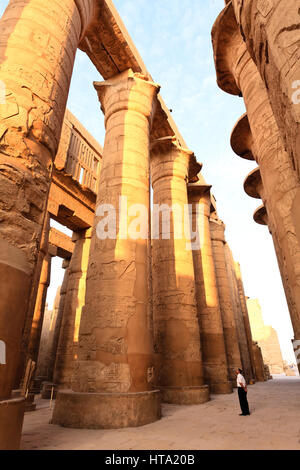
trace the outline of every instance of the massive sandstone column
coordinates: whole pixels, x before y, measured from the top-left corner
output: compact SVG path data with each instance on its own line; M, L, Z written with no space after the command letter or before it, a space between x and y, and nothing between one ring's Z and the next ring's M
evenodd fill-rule
M86 231L78 232L73 234L73 239L75 246L69 268L67 290L65 294L64 307L62 318L58 345L53 379L54 383L58 389L70 389L75 361L77 357L78 341L78 335L82 309L85 303L86 277L91 237L91 228Z
M227 269L225 247L226 243L224 234L225 230L225 226L223 222L216 217L211 217L210 222L210 228L216 275L222 319L228 366L228 371L229 377L234 387L236 387L236 377L235 370L242 366L237 330L234 312L234 307L229 276Z
M211 210L211 201L210 190L211 186L193 183L188 185L188 198L189 204L192 204L192 216L193 230L196 230L200 239L200 244L198 248L193 250L193 255L196 289L196 296L201 339L203 366L204 366L204 379L209 385L212 393L232 393L232 386L228 376L228 366L226 354L224 334L219 299L216 277L213 255L209 221Z
M244 372L246 380L250 383L254 383L255 379L254 359L251 344L251 351L249 348L245 325L244 322L243 314L238 290L238 286L236 277L235 266L232 254L227 242L225 248L225 253L228 276L231 288L233 307L234 314L237 331L238 341L239 345L242 364L242 368Z
M67 292L70 273L70 260L65 259L62 264L62 268L65 269L65 272L62 284L59 291L59 300L57 308L57 315L54 332L53 340L50 351L49 349L48 381L43 384L42 393L42 398L49 399L51 395L54 385L53 378L57 352L59 339L61 330L62 320L64 311L66 296Z
M50 216L47 211L45 218L42 231L41 240L37 257L37 261L35 267L33 275L27 311L25 316L24 325L22 331L22 338L18 363L18 366L16 370L16 376L14 386L15 389L19 389L22 384L22 378L23 380L26 369L26 362L28 358L28 349L30 338L35 307L43 263L45 257L48 252L49 246Z
M256 64L267 89L272 108L289 154L300 178L300 66L299 55L300 33L299 2L292 0L270 0L266 1L256 0L247 1L233 0L233 4L236 16L242 36L245 41L249 52ZM300 200L300 187L293 199L293 209L295 216L297 216ZM298 214L297 223L298 235L300 232L300 217Z
M38 360L39 351L45 310L47 294L47 291L50 284L51 274L51 264L52 256L49 251L45 256L43 261L40 280L39 285L34 313L33 318L30 339L28 349L28 354L27 358L30 359L37 364ZM40 389L40 383L31 389L33 393L39 393ZM34 374L36 379L37 379L36 373Z
M240 265L237 261L234 264L238 289L238 293L239 295L242 313L244 322L247 340L251 361L253 365L254 359L252 352L253 351L251 345L252 347L253 342L248 311L247 306L246 299L242 277Z
M209 389L204 384L199 328L197 313L195 293L195 282L189 222L185 227L184 222L189 215L186 211L188 205L187 186L190 160L193 155L191 151L180 147L174 138L168 137L155 141L152 146L151 161L151 177L153 188L153 200L154 206L152 264L153 262L153 313L155 345L155 350L158 358L156 383L162 392L163 401L175 404L194 404L206 402L209 398ZM162 224L158 221L161 213Z
M86 303L82 313L79 337L78 355L71 392L60 391L57 396L53 419L54 423L72 427L113 428L144 425L160 418L160 393L152 387L153 369L153 343L148 322L148 250L149 176L149 161L150 129L156 105L159 87L142 75L129 70L104 82L95 84L105 116L106 135L97 202L97 207L92 239L87 278ZM106 210L108 214L106 219L110 232L107 239L103 229L105 219L99 220ZM138 224L142 230L138 234Z
M256 375L257 381L262 382L266 381L267 379L265 372L265 367L264 363L261 349L258 344L257 342L253 342L252 345L254 360L255 371Z
M225 91L236 95L242 93L244 98L250 127L253 139L251 146L251 151L259 166L264 190L265 204L268 215L273 217L276 237L279 242L279 248L282 253L281 258L286 260L289 283L289 289L292 299L288 299L288 304L296 307L290 311L291 318L295 334L295 339L300 339L300 237L299 214L299 199L300 183L291 157L285 150L281 136L270 103L267 91L255 64L251 58L242 39L238 25L235 18L231 1L219 16L212 31L216 66L219 86Z
M0 366L0 400L9 399L15 378L23 326L29 298L31 281L37 260L37 256L46 208L51 175L52 163L57 150L74 62L77 47L85 28L90 19L84 12L91 14L92 10L83 8L93 1L71 0L59 1L29 0L25 2L11 0L0 22L0 79L6 89L6 103L0 106L0 198L1 202L0 217L0 276L2 280L0 288L0 340L5 342L7 357L6 364ZM0 448L17 448L19 442L23 402L0 403Z
M41 344L38 361L37 371L37 375L43 379L43 383L48 382L52 376L50 368L52 361L52 353L53 343L55 339L55 328L58 316L58 311L60 295L60 286L57 290L52 310L47 310L50 312L49 325L43 325L43 329L42 333ZM45 327L47 328L45 332Z

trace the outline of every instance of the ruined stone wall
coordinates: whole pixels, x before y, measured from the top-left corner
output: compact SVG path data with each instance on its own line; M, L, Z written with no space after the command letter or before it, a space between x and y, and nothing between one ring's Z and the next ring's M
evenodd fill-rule
M269 368L271 374L284 374L284 368L283 359L278 338L277 333L272 327L264 324L261 308L258 299L247 299L247 304L253 340L257 342L261 348L264 362Z

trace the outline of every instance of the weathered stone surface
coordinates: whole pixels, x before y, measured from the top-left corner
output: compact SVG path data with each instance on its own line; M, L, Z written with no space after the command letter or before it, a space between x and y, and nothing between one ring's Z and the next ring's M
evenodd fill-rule
M251 2L241 2L241 0L233 0L233 5L243 38L246 42L247 48L259 71L262 79L267 87L269 99L287 149L299 176L300 176L300 156L299 137L300 115L299 84L300 71L299 64L300 27L299 16L299 4L292 0L255 0Z
M79 336L78 359L71 388L76 392L111 392L132 393L150 391L152 387L148 372L153 366L153 346L147 322L148 308L148 284L147 280L148 254L148 238L135 240L125 239L119 235L120 228L117 222L117 238L102 240L97 237L97 226L99 222L96 211L87 278L86 304L83 310ZM149 208L149 143L150 129L157 95L159 87L142 76L129 70L105 82L95 84L105 116L106 134L97 205L111 203L119 210L119 196L126 196L128 205L137 203ZM92 394L85 399L94 400Z
M253 351L254 363L256 379L259 382L263 382L267 380L268 380L265 373L265 367L264 363L261 349L258 344L257 342L253 342Z
M81 317L81 312L85 302L86 278L90 246L91 230L74 234L73 239L74 239L75 247L69 267L67 290L65 294L64 305L60 330L59 339L56 357L55 368L53 380L57 388L71 388L71 384L73 372L74 362L77 358L78 338L78 334Z
M265 366L268 366L270 374L284 374L284 368L283 359L277 333L275 329L265 324L263 319L262 312L258 299L253 299L247 298L247 305L252 335L254 341L257 342L262 352L263 359Z
M244 375L248 383L254 383L255 378L254 361L253 353L250 353L248 345L248 341L245 326L241 304L241 300L239 294L234 261L231 250L226 242L225 251L226 261L228 276L231 288L232 299L233 305L233 309L237 331L238 341L239 345L242 364L242 368L244 372Z
M153 187L153 201L157 209L173 208L170 218L170 235L164 239L164 232L165 228L158 219L154 223L154 235L152 252L153 262L153 305L154 339L157 374L155 378L157 386L163 389L162 398L170 403L183 403L187 404L202 403L210 397L207 388L202 390L204 383L200 338L195 293L195 279L191 246L191 234L186 233L183 216L185 208L188 203L186 180L188 180L189 166L194 153L179 146L175 139L171 137L158 140L152 144L151 161L151 179Z
M246 105L249 125L252 135L247 137L248 150L256 160L259 165L261 181L253 191L248 191L253 197L262 197L268 217L269 228L272 234L285 289L291 317L296 338L300 337L299 333L300 323L300 283L299 278L300 268L300 249L299 212L296 208L300 194L299 181L299 162L297 162L297 152L287 137L284 144L278 123L284 127L285 133L294 134L295 143L295 127L291 120L290 111L298 109L295 105L286 102L281 101L281 108L274 106L274 91L276 91L278 103L282 98L282 86L279 94L278 85L284 83L293 67L289 61L283 64L284 51L283 42L280 47L276 41L283 37L296 38L298 34L296 24L289 30L279 28L280 23L290 22L295 8L295 3L288 11L286 2L277 2L276 15L271 2L241 2L237 0L229 3L218 17L212 32L216 67L219 87L232 94L242 93ZM260 67L267 60L263 69L263 78L267 84L267 89L250 55L248 49ZM280 75L285 69L286 77L275 75L274 52L280 65ZM238 152L245 148L245 144L237 144L236 133L232 143ZM290 59L298 49L296 41L292 46ZM291 85L290 91L285 90L285 101L294 90ZM240 138L244 138L246 134L240 125L242 132ZM273 85L269 82L271 78L269 74L271 68ZM246 188L250 189L250 179L248 178ZM241 31L247 41L247 47L243 39ZM280 19L279 12L283 13L283 20Z
M133 393L80 393L65 391L60 391L57 396L55 407L52 419L52 424L59 424L65 427L97 429L110 429L142 426L149 424L160 419L161 415L160 398L160 391L152 391Z
M226 244L224 232L225 232L225 224L220 220L216 214L212 214L210 221L210 230L212 242L212 246L219 297L220 307L221 311L228 367L228 375L234 387L236 387L236 377L235 370L242 367L236 322L234 314L234 308L229 275L227 271L226 256Z
M224 335L217 284L209 222L211 209L210 186L205 186L196 183L188 185L188 198L189 204L192 204L192 223L198 234L200 242L198 249L193 249L193 257L196 288L196 295L201 342L203 366L204 370L204 379L209 386L212 393L232 393L232 387L228 375L228 366L226 354Z

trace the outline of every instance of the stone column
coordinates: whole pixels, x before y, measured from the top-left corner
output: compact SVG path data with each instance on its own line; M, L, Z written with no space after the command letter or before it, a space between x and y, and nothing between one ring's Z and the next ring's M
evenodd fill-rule
M242 93L246 105L248 118L253 140L251 149L253 156L259 165L264 192L265 204L268 215L273 217L276 237L279 242L279 248L282 253L281 258L286 260L289 283L289 288L292 298L288 301L289 305L294 304L295 308L289 311L295 334L295 339L300 339L300 220L299 216L300 188L299 176L295 170L295 162L286 151L281 136L269 99L268 93L255 64L251 58L241 35L234 13L231 1L219 16L213 28L213 40L218 81L219 86L225 91L237 95Z
M62 267L65 271L62 285L59 292L59 299L57 317L54 332L53 342L49 351L49 364L48 381L43 384L42 393L42 398L47 399L51 398L52 389L55 385L53 379L54 374L54 370L60 334L63 315L65 305L66 295L68 288L68 284L70 273L70 260L66 259L63 262ZM54 398L56 394L56 390L54 388Z
M52 254L50 254L50 246L48 246L49 251L44 257L41 271L41 275L37 294L31 330L26 363L27 364L29 359L35 363L35 368L29 386L29 393L27 397L25 411L33 411L37 408L34 402L34 395L40 393L42 381L37 375L37 367L42 331L46 303L47 291L50 284L51 272L51 262Z
M225 230L225 226L223 222L216 217L211 217L210 222L210 229L215 267L221 312L228 365L228 374L233 386L236 387L236 375L235 370L242 366L237 330L235 317L234 314L234 308L229 277L227 270L225 248L226 243L224 234Z
M39 285L33 318L30 338L28 350L28 358L37 363L40 344L42 330L43 324L46 301L48 288L50 284L51 274L51 262L52 256L49 251L45 256L43 261L40 280Z
M251 384L255 382L255 372L252 351L250 351L244 322L237 282L234 263L233 257L230 248L226 242L225 252L228 276L230 281L234 311L235 321L237 328L238 341L239 345L242 364L242 368L244 372L247 382Z
M53 344L55 340L55 329L57 324L58 318L58 312L60 296L60 287L58 287L55 298L53 308L51 314L48 334L47 343L45 347L45 353L44 366L43 364L44 370L44 382L49 382L49 380L52 380L53 372L52 360L53 348ZM55 354L56 356L56 349ZM39 369L39 363L38 366ZM56 347L57 349L57 344Z
M78 335L82 309L85 302L86 278L91 237L91 229L74 233L73 238L75 245L69 268L68 286L66 291L57 352L53 379L56 389L71 389L71 385L74 366L74 362L77 358L78 342Z
M251 346L253 342L250 324L248 311L247 306L246 299L242 277L240 265L238 262L235 262L235 269L239 295L243 317L245 328L247 339L248 346L250 354L251 362L253 365L254 359Z
M211 199L210 192L211 186L198 184L188 184L188 198L189 204L192 204L193 214L193 226L196 230L200 239L200 243L198 249L193 249L193 255L196 289L196 295L202 350L202 355L204 370L204 379L209 385L212 393L232 393L232 386L228 376L228 366L226 354L224 334L219 299L216 277L213 255L209 221L211 209Z
M49 246L50 216L48 212L46 212L41 238L41 241L37 257L37 261L34 272L28 306L22 331L22 338L18 363L18 367L17 368L14 388L19 389L22 385L22 383L26 369L28 356L28 350L35 307L42 269L43 261L48 252Z
M160 418L160 393L152 387L153 367L153 343L147 320L148 312L148 247L149 180L149 136L159 87L144 76L129 70L105 82L95 84L105 116L106 133L95 220L93 230L87 278L86 303L82 313L79 336L78 360L75 369L71 392L60 391L57 396L52 423L70 427L114 428L144 425ZM106 219L99 219L108 213ZM138 225L142 230L138 234Z
M265 372L265 367L264 363L261 349L258 344L257 342L253 342L252 345L252 349L253 353L255 370L257 381L262 382L266 381L267 380Z
M152 253L153 273L153 313L155 337L155 349L158 356L158 364L157 385L161 389L163 401L170 403L187 405L207 402L209 398L209 389L204 383L199 330L195 294L195 282L189 225L185 226L185 218L190 215L186 211L188 202L187 191L187 184L190 160L194 153L179 146L175 139L171 137L157 140L152 144L151 163L151 177L153 188L154 215L153 222L153 249ZM160 213L164 223L159 224Z
M6 364L0 366L0 400L5 400L10 398L15 379L23 327L29 299L31 283L36 263L51 177L52 164L57 150L74 62L76 50L85 27L84 21L89 23L91 18L85 17L84 10L80 11L77 5L82 6L83 2L71 0L46 2L42 0L29 0L25 2L11 0L0 21L0 80L6 89L5 104L0 106L0 192L1 208L0 215L2 222L0 226L0 276L2 280L0 288L0 339L6 343ZM0 448L15 448L19 446L21 423L19 419L14 421L10 415L17 406L15 401L9 404L5 401L5 406L0 405ZM10 424L11 433L7 432L7 420ZM21 399L17 409L25 406ZM34 18L34 31L31 29Z
M245 41L249 52L257 66L268 92L269 99L286 146L300 178L300 81L299 45L300 37L299 28L300 24L299 17L299 5L297 1L291 0L283 0L262 2L261 0L254 0L250 2L242 2L238 0L233 0L233 4L240 30ZM298 190L295 202L295 212L300 204L300 190Z

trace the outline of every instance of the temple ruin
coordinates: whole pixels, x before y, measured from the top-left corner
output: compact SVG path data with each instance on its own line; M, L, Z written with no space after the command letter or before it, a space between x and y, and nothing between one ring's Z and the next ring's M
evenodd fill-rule
M234 258L225 236L225 224L219 217L212 186L205 181L201 163L187 146L162 98L163 91L146 68L111 0L19 1L11 0L0 21L0 81L5 84L5 102L0 104L0 339L6 346L6 360L0 363L0 449L17 449L20 442L24 412L35 409L34 394L56 398L51 423L67 427L101 429L142 426L160 419L162 402L180 405L203 404L210 400L210 394L231 394L236 381L234 369L241 367L249 384L268 379L261 351L253 341L240 265ZM287 12L289 2L281 0L275 12L269 2L244 2L237 0L227 4L214 25L213 40L218 84L226 92L244 97L247 112L235 126L231 139L232 148L241 157L255 160L259 166L245 181L246 193L264 202L255 214L255 221L268 226L273 238L289 306L296 339L300 340L300 251L298 109L288 101L296 75L296 30L287 29L286 50L281 49L273 39L278 23L278 9ZM104 80L94 83L95 96L104 115L106 135L103 148L66 107L77 47L86 53ZM53 257L61 257L65 275L51 316L45 309ZM111 208L123 216L109 218L116 237L103 237L100 221ZM49 225L51 219L73 231L72 238ZM151 234L151 216L159 206L158 222ZM136 236L137 226L146 228L146 236ZM171 207L168 231L163 221ZM43 325L47 324L46 336L42 337ZM264 61L268 46L270 61ZM293 16L287 14L287 28ZM274 72L278 80L269 80ZM287 73L287 62L293 72Z

